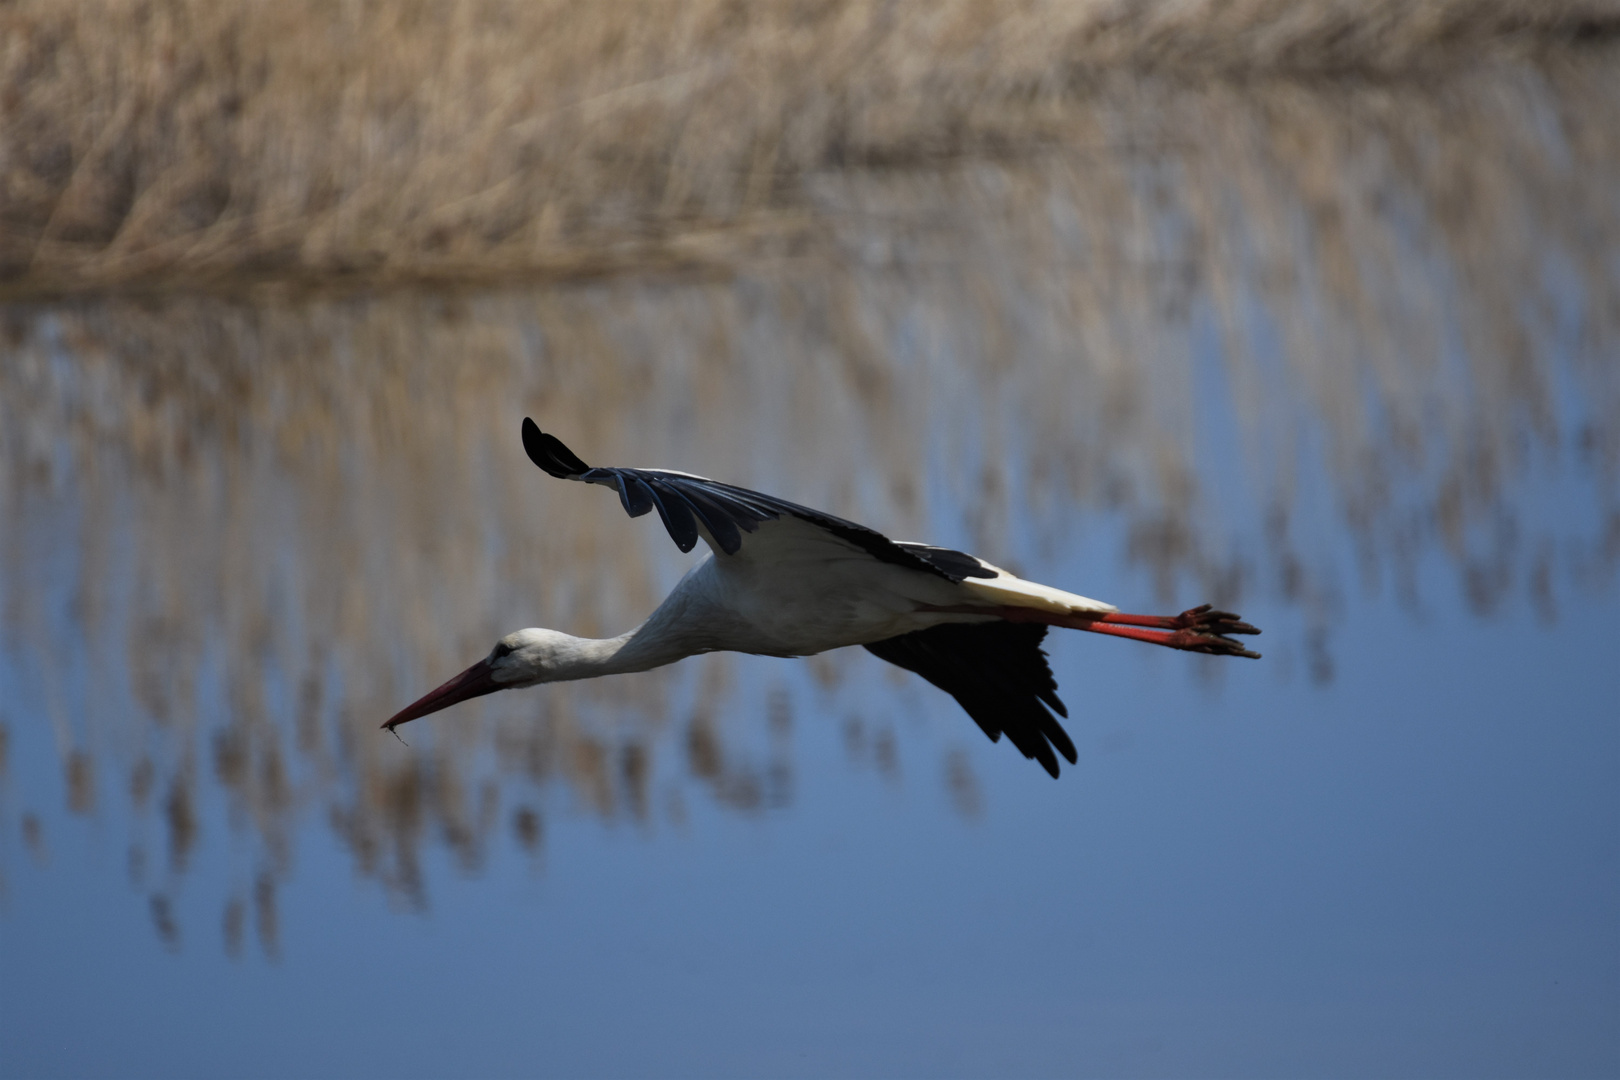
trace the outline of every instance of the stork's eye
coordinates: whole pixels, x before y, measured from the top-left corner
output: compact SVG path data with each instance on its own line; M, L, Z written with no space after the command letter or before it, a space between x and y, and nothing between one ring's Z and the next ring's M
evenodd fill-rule
M500 642L495 647L492 654L492 659L500 659L509 655L513 650L513 646L505 642Z

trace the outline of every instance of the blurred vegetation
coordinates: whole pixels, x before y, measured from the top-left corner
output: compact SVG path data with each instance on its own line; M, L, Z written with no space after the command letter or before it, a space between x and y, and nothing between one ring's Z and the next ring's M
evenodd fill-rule
M626 522L613 500L539 477L515 446L516 419L528 412L590 459L687 468L825 507L893 533L965 545L1016 569L1054 565L1099 535L1163 602L1280 600L1299 625L1267 628L1272 670L1331 679L1330 629L1358 587L1422 606L1421 567L1444 566L1478 613L1528 606L1550 620L1566 598L1613 588L1620 547L1620 5L1594 2L1205 2L1201 3L416 5L16 2L0 14L0 525L0 662L21 694L0 718L0 785L18 782L20 731L50 730L66 814L127 814L129 872L163 941L180 944L183 880L227 831L235 839L220 924L227 951L276 942L276 893L309 820L324 820L365 874L408 903L424 903L436 847L470 870L502 839L537 854L559 803L618 822L683 821L693 791L743 813L791 800L793 710L841 725L851 762L912 783L918 752L891 721L932 691L882 681L862 658L814 658L799 683L715 656L647 675L492 698L396 743L375 732L379 720L522 624L618 633L646 613L685 564L655 526ZM969 749L941 746L936 777L962 814L981 813L977 733L944 702ZM48 862L52 816L0 798L0 833ZM344 281L432 287L303 290ZM707 273L602 275L606 270L704 268Z
M1610 41L1620 29L1620 0L1038 0L1002 4L695 0L683 3L223 3L216 0L22 0L0 7L0 286L15 293L211 282L263 277L404 279L587 274L617 267L724 263L743 254L792 246L809 227L803 179L823 169L1019 150L1064 137L1063 102L1088 95L1107 71L1153 69L1201 79L1279 75L1364 81L1428 76L1453 63Z

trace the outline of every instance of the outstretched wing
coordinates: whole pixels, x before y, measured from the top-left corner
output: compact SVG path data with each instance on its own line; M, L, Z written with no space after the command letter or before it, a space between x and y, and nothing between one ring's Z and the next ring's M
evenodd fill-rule
M911 671L953 696L993 742L1003 734L1028 758L1037 759L1054 778L1060 774L1054 748L1072 765L1078 759L1071 739L1047 707L1066 718L1067 710L1057 695L1055 681L1040 645L1048 627L1038 623L985 622L945 624L865 645L866 649L881 659Z
M551 476L616 488L626 512L634 518L656 509L672 539L682 551L692 551L699 539L707 540L717 554L735 555L743 548L743 533L755 533L763 522L792 519L824 532L878 560L958 582L966 576L986 576L973 557L922 545L898 544L868 527L769 495L688 474L663 470L588 466L555 436L542 432L532 420L525 417L522 427L523 444L530 459Z

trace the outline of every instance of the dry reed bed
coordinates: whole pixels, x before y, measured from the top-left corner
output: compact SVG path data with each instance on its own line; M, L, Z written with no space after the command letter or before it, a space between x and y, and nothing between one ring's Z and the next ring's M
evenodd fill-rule
M11 293L260 277L484 278L517 272L568 274L621 266L723 261L806 231L802 178L833 165L926 159L1063 137L1062 105L1102 71L1123 66L1188 72L1400 75L1479 55L1610 37L1620 25L1620 0L1218 0L1076 0L898 5L858 2L623 4L555 3L237 4L198 0L25 0L0 9L0 282Z

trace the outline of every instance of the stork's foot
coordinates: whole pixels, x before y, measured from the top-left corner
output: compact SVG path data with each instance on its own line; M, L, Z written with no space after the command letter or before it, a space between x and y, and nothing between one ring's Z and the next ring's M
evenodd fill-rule
M1222 634L1194 629L1172 631L1162 643L1173 648L1215 655L1227 655L1258 659L1262 655L1246 648L1239 642ZM1250 630L1233 632L1255 633L1259 631Z
M1233 613L1216 610L1208 603L1184 612L1170 620L1176 629L1184 629L1215 636L1238 635L1257 635L1262 632Z
M1262 632L1233 613L1215 610L1212 605L1206 604L1170 617L1112 613L1096 617L1093 626L1084 628L1179 649L1214 655L1228 655L1259 659L1261 654L1248 649L1228 635L1256 635Z

